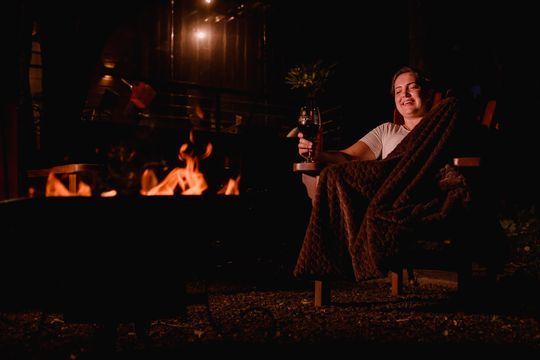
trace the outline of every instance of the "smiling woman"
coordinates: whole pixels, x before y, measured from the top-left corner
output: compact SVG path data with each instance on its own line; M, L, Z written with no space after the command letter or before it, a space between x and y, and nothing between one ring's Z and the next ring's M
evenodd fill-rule
M343 162L351 160L366 160L383 159L392 152L397 145L411 132L431 107L433 91L429 79L419 70L407 66L399 69L393 77L391 89L396 108L403 120L395 123L387 122L378 126L347 148L337 151L320 151L314 160L322 165ZM303 134L299 134L300 139L298 146L300 155L305 154L313 147L313 143L304 138Z
M424 114L431 108L433 95L433 91L430 79L415 69L407 66L398 70L394 76L392 82L392 87L391 94L394 98L396 108L403 120L402 125L406 130L411 131L421 120Z

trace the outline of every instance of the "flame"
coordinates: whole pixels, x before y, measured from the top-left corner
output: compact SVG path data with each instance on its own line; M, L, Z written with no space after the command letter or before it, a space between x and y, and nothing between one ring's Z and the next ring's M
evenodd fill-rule
M153 170L149 169L144 170L141 179L141 187L140 194L148 196L173 195L178 192L183 195L200 195L209 187L203 174L199 169L199 161L207 158L212 154L213 148L211 143L207 144L204 153L198 156L195 153L193 145L195 143L193 130L189 135L189 142L182 144L179 149L178 158L186 163L184 168L178 167L171 170L161 182L158 182L158 178L156 174ZM222 195L239 195L239 185L240 175L235 179L229 179L228 183L216 193Z
M48 197L58 197L81 196L91 196L91 187L87 184L82 181L79 181L76 192L73 192L67 189L61 181L57 178L53 172L50 172L47 180L45 196Z
M234 179L230 178L225 186L216 193L219 195L240 195L239 188L240 175L238 175L236 179Z
M150 190L157 187L158 183L158 179L154 171L150 169L145 169L141 177L141 194L146 195L147 195Z
M170 171L168 175L161 182L156 185L157 181L157 177L154 171L147 169L144 171L141 179L141 194L149 196L160 195L173 195L178 187L182 195L201 195L208 187L207 183L203 174L199 170L199 161L210 156L213 148L210 142L207 145L205 151L201 156L197 157L194 153L193 146L189 145L194 143L194 135L191 131L189 137L190 142L182 144L179 150L178 158L187 164L184 168L177 167Z
M200 120L203 120L205 116L205 114L202 108L199 103L196 103L194 107L194 113L196 117Z
M113 190L106 191L101 193L100 196L103 197L113 197L117 195L117 191L113 189Z

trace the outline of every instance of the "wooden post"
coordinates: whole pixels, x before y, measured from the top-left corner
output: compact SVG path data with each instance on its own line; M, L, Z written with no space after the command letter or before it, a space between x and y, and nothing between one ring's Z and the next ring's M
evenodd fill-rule
M324 282L320 280L315 280L315 284L314 303L315 307L319 307L329 305L330 303L331 292L327 282Z
M68 176L68 190L71 192L69 193L76 194L77 192L77 174L75 173L70 173Z
M403 269L400 269L396 271L391 271L391 296L395 296L399 295L403 293Z

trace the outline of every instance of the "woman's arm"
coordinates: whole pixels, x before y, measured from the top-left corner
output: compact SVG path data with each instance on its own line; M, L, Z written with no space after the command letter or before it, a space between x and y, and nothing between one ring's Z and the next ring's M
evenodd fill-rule
M347 148L339 151L339 152L343 158L347 161L352 160L375 160L376 156L366 143L360 140Z
M372 150L363 142L359 140L354 144L347 148L339 151L323 151L316 156L316 161L325 164L332 164L341 163L352 160L375 160L376 158ZM318 182L319 176L313 176L302 174L302 181L306 187L308 196L313 202L315 197L315 193ZM300 136L299 149L300 154L307 152L307 148L311 143Z
M336 151L321 151L316 154L315 160L323 164L331 164L340 163L352 160L375 160L376 157L372 150L363 142L359 140L357 142L345 149ZM312 149L313 143L303 138L302 132L298 134L299 140L298 148L300 156L304 156L307 152L311 147Z

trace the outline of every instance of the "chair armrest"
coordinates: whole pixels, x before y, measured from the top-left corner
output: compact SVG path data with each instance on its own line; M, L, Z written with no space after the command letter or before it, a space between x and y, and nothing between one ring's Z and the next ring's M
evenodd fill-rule
M318 176L322 168L321 164L314 162L296 162L298 163L293 163L293 171L314 176Z
M481 158L479 157L457 157L453 158L453 165L457 167L479 167L481 163Z

